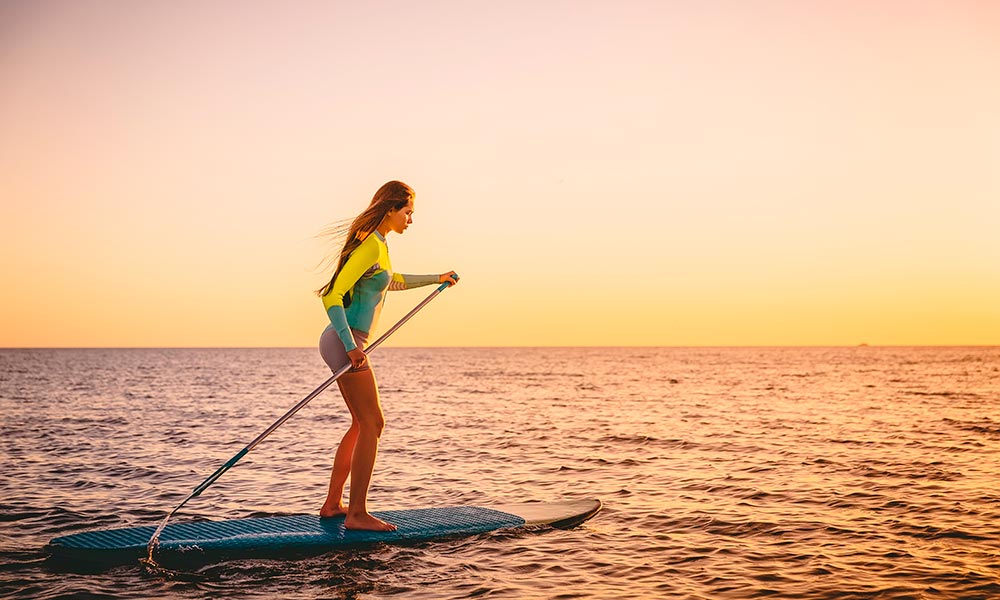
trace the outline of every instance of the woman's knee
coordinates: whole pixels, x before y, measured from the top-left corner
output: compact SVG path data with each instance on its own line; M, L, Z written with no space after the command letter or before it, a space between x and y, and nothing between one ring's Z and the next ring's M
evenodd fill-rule
M365 434L372 435L377 438L380 437L385 426L385 421L383 415L372 415L371 417L362 419L359 422L360 431Z

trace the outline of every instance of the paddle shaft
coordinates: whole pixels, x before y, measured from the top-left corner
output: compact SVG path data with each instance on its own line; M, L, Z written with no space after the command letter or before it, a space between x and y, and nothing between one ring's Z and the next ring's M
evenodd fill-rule
M182 502L168 515L168 519L191 499L199 495L275 430L307 404L326 389L352 367L349 363L336 372L312 392L300 401L265 430L256 438L204 481ZM453 282L444 282L429 295L396 323L374 342L368 346L365 351L368 355L393 333L444 290L451 286Z

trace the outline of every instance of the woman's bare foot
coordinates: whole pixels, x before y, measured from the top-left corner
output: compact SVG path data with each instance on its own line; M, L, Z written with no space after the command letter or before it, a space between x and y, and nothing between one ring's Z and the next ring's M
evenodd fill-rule
M348 507L341 503L340 504L329 506L325 504L321 509L320 514L320 518L332 518L346 515L348 511Z
M396 526L381 520L368 513L362 513L358 515L348 514L345 520L345 528L349 530L386 531L394 531L398 528Z

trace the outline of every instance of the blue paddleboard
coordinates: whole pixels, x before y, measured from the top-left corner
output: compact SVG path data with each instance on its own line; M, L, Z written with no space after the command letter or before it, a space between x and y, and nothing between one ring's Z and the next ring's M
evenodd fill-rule
M537 525L569 528L585 521L600 511L601 502L597 499L554 503L526 503L490 507L462 506L374 512L376 516L397 526L394 532L353 531L345 529L343 517L322 519L315 515L296 515L168 524L161 534L156 555L168 554L195 557L205 554L279 554L283 552L303 552L325 551L377 543L403 543L479 534L491 531ZM146 555L148 543L156 526L91 531L53 538L46 547L52 556L102 562L137 559Z

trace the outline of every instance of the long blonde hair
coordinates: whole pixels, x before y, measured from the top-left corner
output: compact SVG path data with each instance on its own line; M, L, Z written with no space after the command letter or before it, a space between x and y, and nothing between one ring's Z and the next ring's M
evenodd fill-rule
M328 283L317 291L318 296L325 296L332 290L334 281L350 255L364 240L367 236L372 234L391 210L400 210L412 201L415 195L413 190L405 183L394 180L386 183L377 190L369 206L346 227L346 221L339 224L335 224L322 233L337 240L342 236L347 236L337 259L337 265L331 278Z

